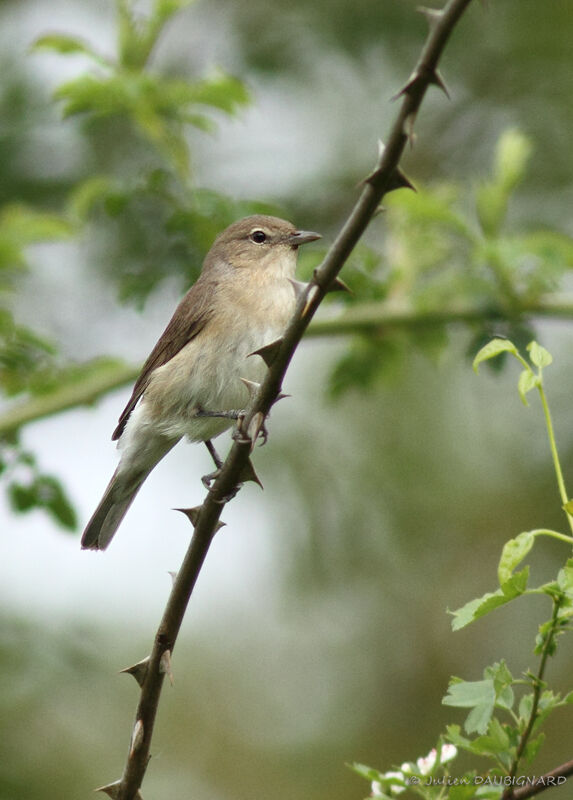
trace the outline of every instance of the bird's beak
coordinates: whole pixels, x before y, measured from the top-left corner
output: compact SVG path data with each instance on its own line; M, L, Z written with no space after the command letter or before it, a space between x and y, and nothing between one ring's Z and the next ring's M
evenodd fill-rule
M287 238L287 243L294 247L297 247L306 243L312 242L322 238L320 234L314 232L308 231L296 231Z

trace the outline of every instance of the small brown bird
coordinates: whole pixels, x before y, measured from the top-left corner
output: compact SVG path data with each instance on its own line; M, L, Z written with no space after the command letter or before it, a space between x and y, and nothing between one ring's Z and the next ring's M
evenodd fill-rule
M106 549L144 481L158 462L185 436L192 442L205 441L212 452L211 440L233 424L232 411L244 408L248 401L248 392L241 378L260 383L266 368L261 356L251 354L280 337L295 309L296 299L294 280L298 246L321 238L317 233L297 230L291 223L272 216L252 215L232 224L218 236L205 259L200 277L183 298L144 366L112 437L121 449L120 462L82 537L81 546L87 549Z

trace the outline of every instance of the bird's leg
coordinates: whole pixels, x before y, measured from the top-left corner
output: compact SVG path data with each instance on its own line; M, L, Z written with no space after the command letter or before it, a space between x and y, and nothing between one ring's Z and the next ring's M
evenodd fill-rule
M219 455L211 440L206 440L205 444L210 454L217 469L220 470L222 466L223 461Z
M212 482L217 478L220 473L223 461L217 452L211 440L206 440L205 444L212 458L216 468L214 472L204 475L201 480L205 488L209 489Z
M240 410L214 411L209 411L202 409L198 409L194 416L198 417L221 418L234 420L238 420L244 412Z
M202 482L206 489L210 489L211 484L220 474L223 462L216 450L211 440L206 440L205 444L216 466L216 470L202 477ZM224 498L226 502L234 497L242 486L244 482L251 481L255 482L262 488L262 484L256 473L252 463L249 458L241 472L240 477L241 482L233 492Z

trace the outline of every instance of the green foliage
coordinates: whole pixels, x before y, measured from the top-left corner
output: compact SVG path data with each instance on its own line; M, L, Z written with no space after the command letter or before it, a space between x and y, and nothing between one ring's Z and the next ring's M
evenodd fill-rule
M545 229L513 230L507 218L512 199L526 173L532 146L530 140L517 130L508 130L500 137L490 178L477 184L474 190L448 185L420 188L415 193L404 189L391 194L385 201L387 212L381 218L386 229L384 251L352 259L344 277L354 291L345 302L358 308L365 298L380 300L380 327L375 341L369 336L372 349L391 340L396 362L407 364L412 347L417 347L436 359L444 352L449 340L448 330L452 323L467 326L472 334L471 353L496 332L510 338L520 347L535 337L532 313L548 292L557 290L573 265L573 239L559 231ZM385 373L383 358L357 359L353 370L348 370L349 355L333 371L330 389L335 396L357 387L373 386ZM386 309L400 309L412 315L413 324L399 326L386 319Z
M270 209L261 203L237 203L220 194L193 186L187 126L213 132L217 115L235 115L249 100L245 86L237 79L220 71L195 79L163 75L151 68L152 53L167 23L190 2L186 0L156 0L146 18L137 12L131 0L117 0L118 45L116 58L107 58L86 42L61 32L40 36L32 51L50 51L63 56L84 56L89 68L57 89L54 97L62 106L64 117L81 116L87 125L106 126L111 150L127 146L133 162L121 152L121 169L82 176L70 194L65 215L14 203L0 208L0 392L7 397L27 395L33 401L49 394L73 399L77 385L91 385L95 380L122 365L108 359L98 359L82 364L65 362L56 344L17 322L6 299L27 267L27 248L36 242L60 240L76 234L89 223L101 227L106 238L104 271L117 283L120 298L142 304L155 285L175 273L188 284L196 278L205 253L218 231L242 214ZM51 476L44 475L35 463L25 478L17 477L24 455L14 436L0 444L3 461L13 465L3 475L12 507L19 513L42 507L64 527L74 527L75 516L60 484ZM125 126L125 136L117 136L117 126ZM115 238L118 244L116 253L110 241ZM132 256L120 257L127 250Z
M504 659L485 668L481 680L451 679L443 705L470 710L463 725L450 724L443 738L457 751L463 750L475 757L490 762L484 773L465 772L451 782L448 775L441 775L435 780L422 780L423 773L408 773L409 765L402 765L399 771L379 772L363 765L354 765L355 771L372 784L372 795L388 799L405 790L429 800L459 800L463 798L501 798L506 787L522 785L519 770L530 767L545 743L545 732L540 730L552 713L573 703L573 690L564 695L551 689L546 682L547 661L556 655L559 636L570 630L573 613L573 558L568 556L554 580L532 588L528 586L530 565L515 571L531 553L537 540L550 537L566 544L568 555L573 545L573 536L549 529L537 529L523 532L506 542L503 547L497 570L499 588L471 601L453 613L452 627L455 631L484 617L498 607L528 595L545 596L551 604L551 616L539 626L533 651L539 662L537 671L529 670L515 678ZM518 391L525 404L527 392L537 388L541 401L562 505L569 527L573 531L572 506L566 491L558 455L543 379L543 370L553 363L552 355L534 340L528 344L526 358L511 340L496 338L484 345L473 359L476 373L480 364L507 354L516 359L522 368L518 382ZM517 169L508 170L507 182L514 181Z
M7 492L11 507L15 512L24 513L37 509L46 511L59 526L70 531L76 530L77 522L76 513L61 483L55 476L42 473L33 454L20 448L17 444L13 442L3 448L1 462L3 477L7 484Z

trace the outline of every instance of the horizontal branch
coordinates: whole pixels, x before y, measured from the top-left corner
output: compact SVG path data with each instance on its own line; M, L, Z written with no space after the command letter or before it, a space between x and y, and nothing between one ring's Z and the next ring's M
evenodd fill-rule
M507 312L499 307L479 305L461 304L434 310L419 310L402 303L398 304L391 301L354 304L342 313L336 316L314 320L305 335L317 337L340 336L354 334L368 334L389 329L478 322L507 319ZM534 301L522 302L516 309L512 307L512 318L516 315L534 317L541 317L573 320L573 295L556 293L542 296Z
M501 308L465 305L446 307L439 310L419 310L389 301L358 303L335 315L313 319L305 333L305 338L315 338L377 333L385 330L466 323L505 319L506 315ZM66 385L54 391L21 401L0 415L0 437L5 436L32 422L75 408L93 404L111 392L133 383L140 371L140 366L115 364L88 377L79 383ZM557 293L545 295L534 301L520 304L517 312L526 316L573 320L573 295Z

